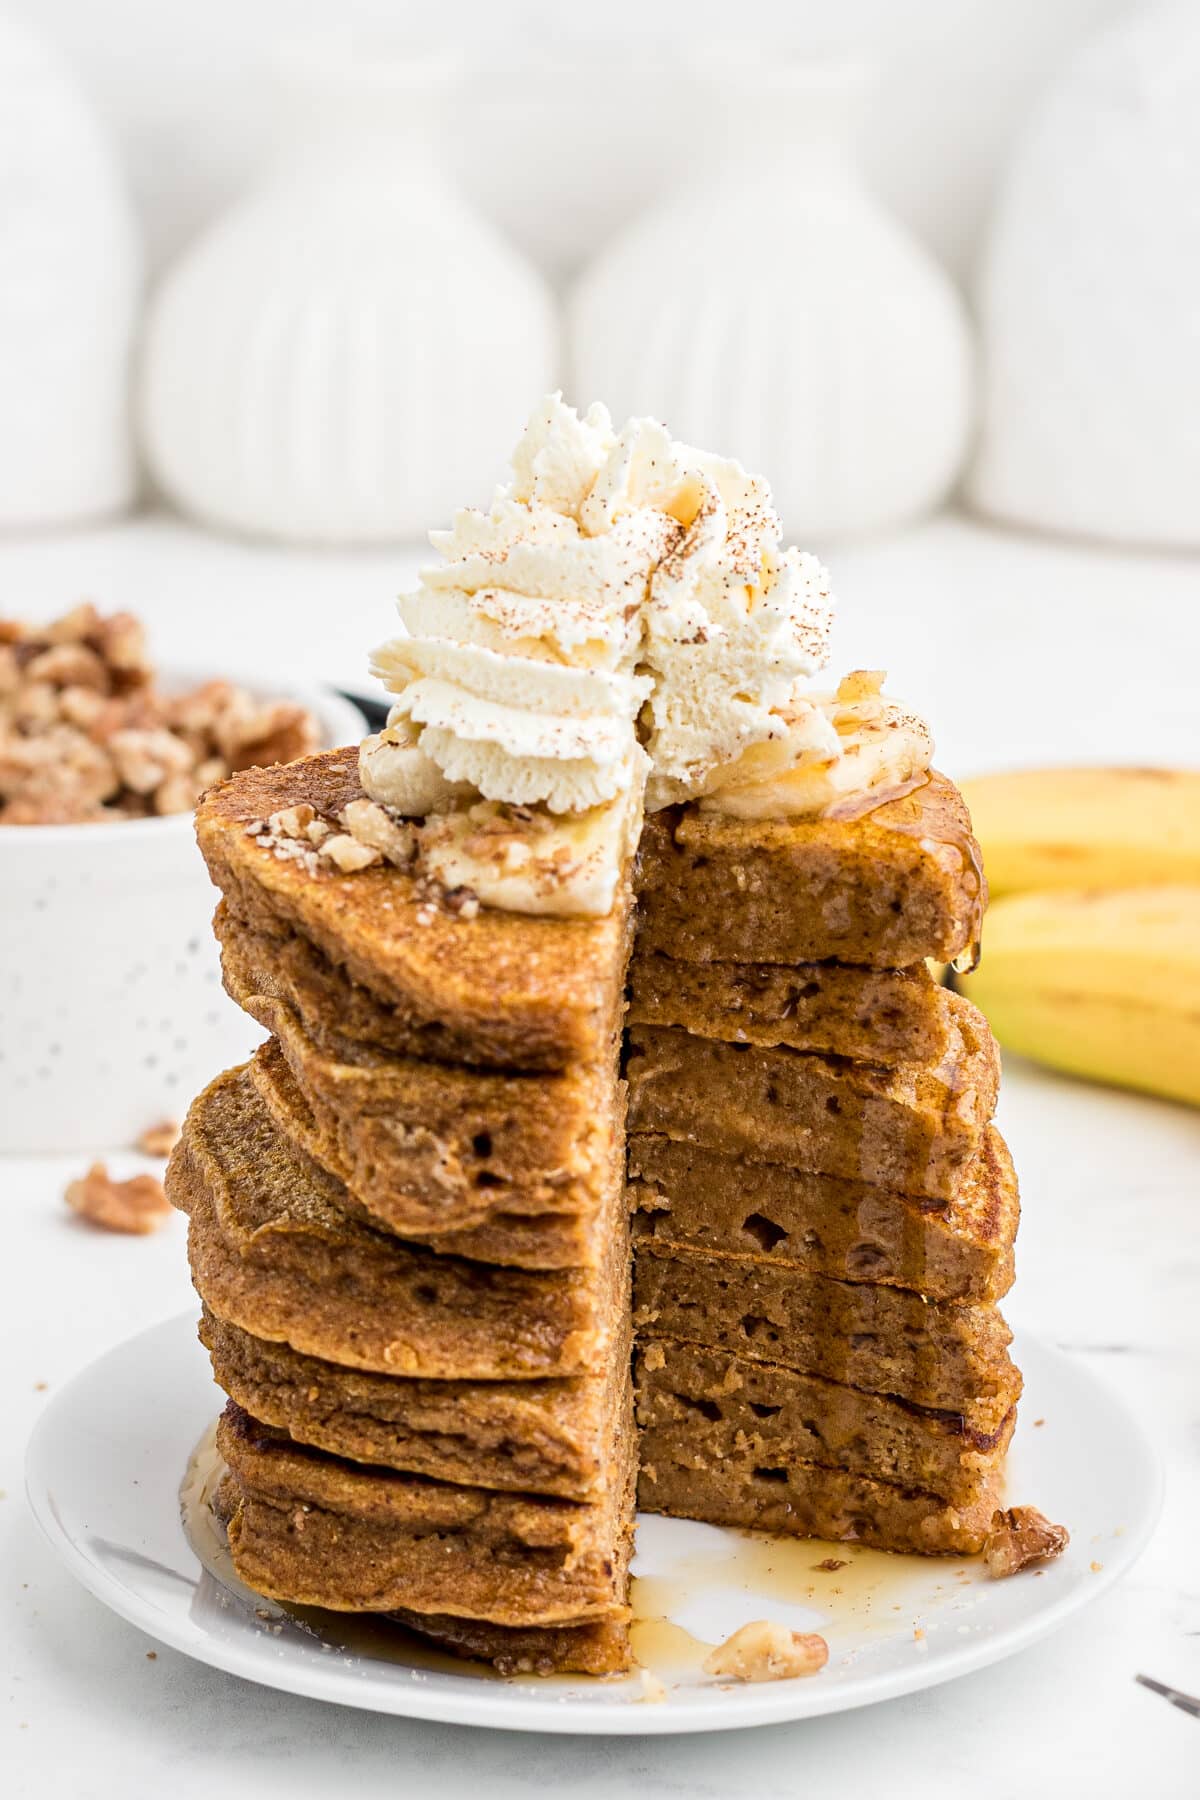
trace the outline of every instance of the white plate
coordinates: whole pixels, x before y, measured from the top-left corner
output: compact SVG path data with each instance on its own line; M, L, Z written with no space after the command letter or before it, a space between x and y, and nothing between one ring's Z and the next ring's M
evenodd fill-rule
M1151 1534L1162 1496L1158 1457L1126 1408L1073 1361L1024 1332L1014 1348L1027 1385L1011 1459L1010 1499L1038 1507L1073 1532L1068 1554L1041 1572L993 1584L975 1560L887 1557L850 1547L774 1539L646 1516L639 1526L636 1645L643 1662L666 1687L665 1702L647 1704L642 1674L606 1681L564 1677L504 1679L428 1651L388 1628L330 1613L293 1616L247 1592L234 1578L215 1538L184 1534L179 1497L181 1477L220 1404L190 1315L163 1323L110 1352L74 1379L48 1407L28 1447L27 1478L31 1508L48 1538L83 1585L125 1619L191 1657L269 1687L386 1713L510 1729L617 1734L652 1734L723 1729L797 1719L881 1701L967 1673L1021 1649L1088 1604L1130 1567ZM751 1686L718 1685L698 1668L708 1645L760 1616L823 1632L831 1646L828 1666L816 1677ZM846 1563L836 1572L816 1568L827 1555Z

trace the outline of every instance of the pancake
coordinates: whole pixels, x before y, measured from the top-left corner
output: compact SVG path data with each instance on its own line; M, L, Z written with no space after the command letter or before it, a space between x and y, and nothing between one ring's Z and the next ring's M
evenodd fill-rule
M632 1135L628 1141L629 1191L636 1239L664 1252L689 1249L854 1281L907 1287L938 1300L997 1301L1013 1281L1013 1248L1020 1212L1016 1178L1005 1142L994 1126L985 1128L977 1155L965 1166L950 1198L940 1203L845 1178L815 1175L769 1163L755 1163L656 1135Z
M907 1489L845 1470L808 1463L780 1467L756 1466L748 1456L722 1460L717 1467L701 1466L688 1429L652 1429L644 1433L637 1503L642 1510L753 1530L861 1544L893 1552L968 1555L981 1550L1004 1489L999 1474L981 1482L969 1502L955 1505L918 1489Z
M602 1675L623 1672L629 1665L631 1654L627 1621L621 1617L596 1620L568 1621L552 1626L505 1626L440 1614L424 1614L400 1607L377 1616L381 1628L396 1627L395 1646L398 1660L402 1657L406 1632L460 1657L491 1663L500 1675L571 1673ZM241 1493L236 1479L226 1471L212 1498L212 1510L219 1525L226 1531L241 1502Z
M227 1528L236 1573L255 1591L280 1601L341 1611L441 1614L497 1626L565 1626L588 1620L620 1624L628 1618L627 1579L635 1455L631 1432L613 1446L613 1473L600 1501L591 1505L430 1481L422 1477L350 1464L296 1444L253 1419L230 1401L218 1425L217 1446L236 1496Z
M895 1191L948 1199L977 1148L994 1108L999 1076L999 1056L981 1014L973 1008L956 1013L950 1050L938 1066L911 1064L889 1069L843 1059L697 1037L677 1029L637 1025L629 1030L629 1130L656 1133L729 1155L880 1185Z
M388 1230L423 1239L474 1229L501 1219L576 1216L580 1264L595 1265L603 1256L602 1212L612 1167L622 1148L619 1133L623 1098L613 1055L604 1066L540 1075L488 1072L357 1051L352 1061L336 1061L320 1053L283 1000L238 994L248 1009L275 1036L303 1114L305 1147L349 1188L357 1201ZM266 1069L264 1079L279 1091L281 1079Z
M236 777L203 798L196 831L222 900L216 919L228 992L273 1035L246 1066L217 1079L193 1105L167 1173L170 1198L189 1215L189 1251L215 1377L231 1398L219 1431L231 1554L243 1581L279 1601L373 1614L506 1670L611 1672L629 1666L628 1568L640 1425L642 1506L700 1520L940 1554L978 1550L992 1518L1021 1384L996 1300L1009 1288L1020 1201L1006 1147L992 1125L999 1060L982 1014L932 981L925 959L949 960L976 943L985 890L962 799L939 774L816 820L746 822L683 806L647 818L639 858L607 920L501 913L394 862L342 874L301 839L261 828L273 813L308 804L327 822L361 794L353 749ZM627 1034L618 1063L627 968L636 927ZM629 1293L631 1210L636 1244L633 1302Z
M1014 1370L1007 1351L1012 1335L995 1307L936 1302L896 1287L846 1282L775 1266L681 1252L665 1256L642 1244L635 1261L634 1307L639 1346L666 1336L932 1407L955 1410L971 1407L995 1430L1014 1398Z
M419 1057L504 1069L545 1070L605 1061L620 1025L632 919L628 881L621 884L614 910L602 920L531 917L482 907L473 918L435 903L412 873L387 864L345 875L325 864L278 856L246 828L280 810L307 804L325 818L337 818L351 801L362 797L356 748L348 747L272 768L247 770L207 791L196 812L196 836L212 877L234 912L260 937L258 991L273 993L274 941L300 933L350 981L365 989L392 1014L390 1049Z
M529 1272L436 1255L364 1225L344 1208L345 1189L278 1131L244 1067L219 1078L192 1105L166 1172L167 1197L189 1216L189 1255L196 1290L216 1314L254 1335L343 1366L390 1374L445 1379L525 1379L584 1374L602 1366L622 1336L627 1297L628 1259L623 1183L617 1168L610 1187L609 1257L603 1269Z
M745 821L692 807L671 808L647 817L641 842L638 883L638 948L685 960L786 964L831 960L900 970L930 959L949 962L977 943L986 895L980 856L963 799L947 777L934 772L908 792L892 797L865 795L838 816L811 820Z
M638 948L630 964L630 1024L679 1027L703 1037L836 1055L886 1065L940 1062L949 1051L955 1010L953 995L935 983L923 964L907 969L871 969L824 961L795 964L684 961Z
M380 1229L425 1245L439 1253L463 1257L497 1265L531 1269L591 1268L604 1261L607 1253L606 1181L588 1206L576 1186L574 1209L561 1212L507 1213L496 1209L476 1224L456 1230L443 1229L435 1211L430 1230L415 1229L414 1208L376 1179L369 1163L362 1170L364 1198L342 1188L338 1201L347 1211ZM306 1103L280 1045L273 1038L261 1046L247 1065L250 1078L280 1131L315 1161L335 1173L344 1169L335 1137L322 1133L312 1108ZM623 1122L625 1090L622 1083L615 1098ZM615 1134L612 1155L619 1164L620 1154Z
M608 1448L630 1412L628 1334L596 1374L560 1380L518 1382L421 1380L344 1368L255 1337L204 1308L199 1330L219 1386L248 1413L299 1442L354 1462L404 1470L444 1481L582 1500L594 1498L608 1474Z
M640 1348L636 1370L637 1416L641 1430L687 1441L689 1452L711 1469L748 1462L754 1467L789 1468L798 1463L813 1463L928 1492L955 1504L970 1505L980 1484L1001 1466L1014 1427L1020 1382L1014 1370L1007 1409L997 1425L994 1405L966 1405L961 1411L928 1408L698 1345L660 1339Z

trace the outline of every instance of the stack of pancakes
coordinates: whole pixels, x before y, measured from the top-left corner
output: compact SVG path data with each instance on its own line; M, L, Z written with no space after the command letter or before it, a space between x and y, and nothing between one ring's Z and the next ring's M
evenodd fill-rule
M628 1664L627 1581L636 1462L630 1371L629 1249L619 1048L632 902L600 921L532 919L487 910L468 915L432 901L412 872L386 864L345 875L263 825L296 806L335 821L360 791L355 751L240 775L209 794L198 815L199 841L223 898L217 917L227 989L272 1035L247 1065L222 1075L193 1104L167 1176L172 1200L189 1214L189 1252L215 1375L230 1398L217 1437L228 1471L220 1493L236 1570L257 1592L291 1602L392 1614L436 1641L507 1667L606 1672Z
M361 792L353 749L237 775L205 796L198 840L223 898L216 917L228 990L272 1034L248 1064L218 1078L193 1104L167 1176L172 1200L190 1215L189 1256L203 1307L201 1335L229 1401L218 1434L228 1471L219 1496L236 1568L251 1588L283 1601L392 1614L433 1639L504 1667L604 1672L628 1666L628 1574L638 1453L630 1359L636 1364L643 1506L696 1518L936 1553L979 1549L991 1519L1020 1384L996 1302L1010 1284L1018 1196L1006 1148L993 1126L997 1054L981 1015L931 980L924 958L953 958L976 938L984 894L962 800L938 775L851 818L749 823L677 807L646 822L636 914L631 872L608 918L567 920L468 907L391 862L343 874L273 823L298 808L337 822ZM637 1246L633 1301L629 1294L631 1211Z
M957 957L977 938L984 897L977 853L957 790L939 776L861 816L802 824L747 822L684 809L651 817L643 837L638 940L631 968L628 1165L636 1222L635 1313L642 1508L725 1523L865 1542L887 1550L978 1551L992 1519L1021 1384L997 1302L1011 1284L1019 1200L1010 1158L993 1124L999 1057L983 1016L930 978L924 959Z

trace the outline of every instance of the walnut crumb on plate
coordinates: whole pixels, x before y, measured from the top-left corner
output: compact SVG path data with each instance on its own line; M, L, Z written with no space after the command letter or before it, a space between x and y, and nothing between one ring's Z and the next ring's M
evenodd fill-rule
M1044 1563L1061 1555L1069 1543L1070 1535L1066 1527L1052 1523L1033 1507L1015 1507L996 1511L993 1515L991 1528L985 1541L983 1552L989 1575L994 1579L1006 1578L1035 1563Z
M759 1619L742 1626L706 1658L702 1668L708 1674L745 1682L757 1682L788 1679L817 1673L828 1661L828 1646L823 1637L814 1633L798 1633L778 1623Z

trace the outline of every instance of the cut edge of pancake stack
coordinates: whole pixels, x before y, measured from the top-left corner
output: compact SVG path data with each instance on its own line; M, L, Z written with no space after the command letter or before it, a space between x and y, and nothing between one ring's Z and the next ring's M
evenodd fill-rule
M286 829L339 818L360 790L354 749L237 777L207 795L198 815L199 841L223 898L217 920L228 992L273 1034L248 1063L221 1076L193 1103L167 1174L170 1197L189 1217L189 1257L203 1307L200 1333L228 1402L217 1435L227 1469L220 1493L235 1569L253 1590L284 1602L389 1614L431 1640L512 1670L609 1672L629 1665L627 1593L636 1459L630 1378L629 1259L618 1048L630 902L596 923L525 919L489 910L464 918L430 906L415 876L387 863L346 875L287 849ZM434 1061L420 1053L430 1035L477 1061ZM531 1036L541 1068L519 1066ZM326 955L332 932L344 955Z
M635 1219L635 1365L643 1509L904 1551L970 1553L982 1549L997 1507L1021 1383L997 1302L1011 1284L1019 1206L1011 1159L992 1121L999 1075L997 1046L977 1009L933 982L924 958L953 959L976 943L984 899L978 856L957 790L940 776L856 820L767 826L680 809L651 818L643 836L639 934L631 969L628 1162Z

